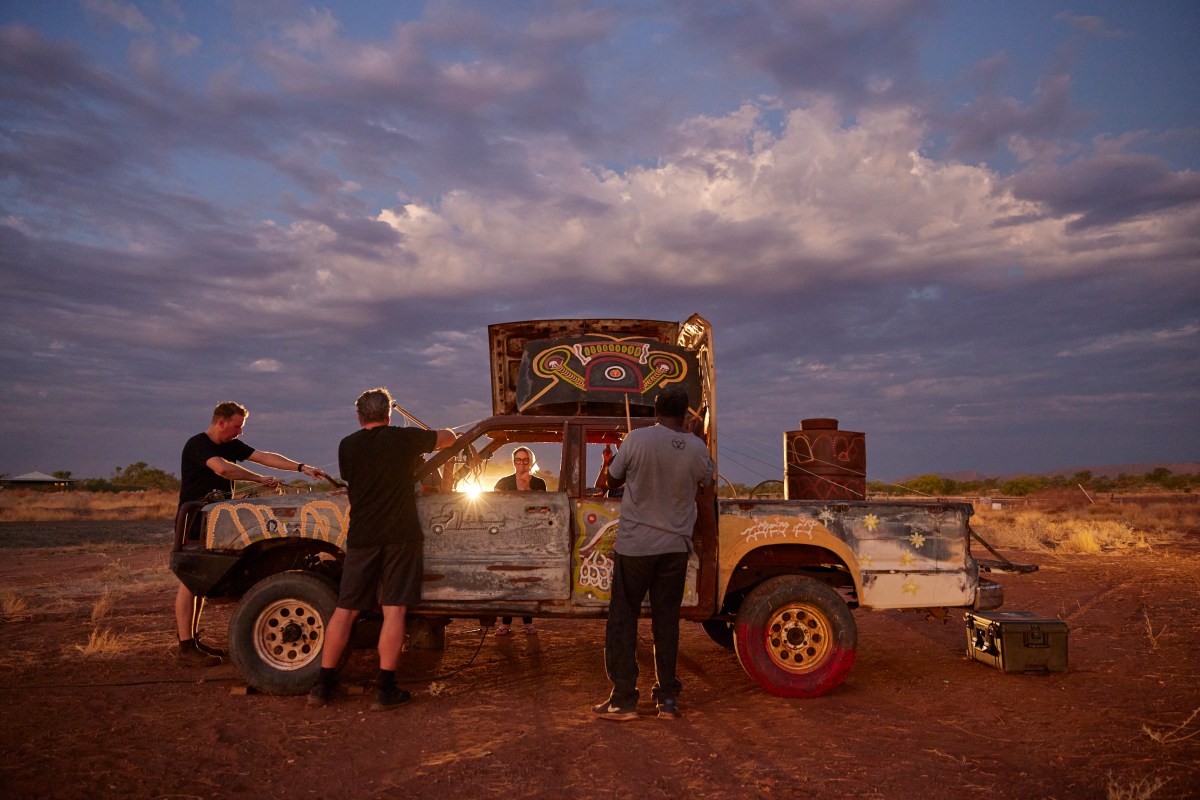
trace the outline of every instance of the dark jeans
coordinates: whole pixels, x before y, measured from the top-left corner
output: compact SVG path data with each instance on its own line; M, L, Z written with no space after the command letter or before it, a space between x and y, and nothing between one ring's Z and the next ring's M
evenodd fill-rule
M656 676L653 697L657 700L677 697L683 686L676 676L679 632L679 614L683 596L689 554L685 552L645 556L624 556L615 552L611 601L606 629L605 663L608 676L613 685L609 703L623 708L636 705L639 695L637 684L639 669L636 658L637 626L641 604L648 592L650 600Z

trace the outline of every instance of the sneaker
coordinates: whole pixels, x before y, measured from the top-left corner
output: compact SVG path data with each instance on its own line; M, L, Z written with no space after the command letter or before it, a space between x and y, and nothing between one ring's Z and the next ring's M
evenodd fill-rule
M211 667L220 665L222 661L221 657L200 651L192 644L187 644L180 642L177 648L176 659L178 665L186 667Z
M657 716L661 719L676 719L679 713L676 698L667 698L658 701L657 706Z
M495 634L497 636L508 636L511 632L511 626L502 624L496 627Z
M333 699L334 693L334 687L329 686L319 680L312 688L307 697L307 707L320 708L326 706Z
M538 635L538 631L534 625L531 623L524 626L524 631L527 636L534 636Z
M370 708L371 711L384 711L389 710L404 704L411 700L411 693L398 687L392 687L386 689L382 687L377 688L375 698Z
M194 641L195 649L202 653L224 659L227 654L224 649L208 644L197 637Z
M638 713L635 707L621 707L606 701L592 708L593 713L601 718L616 721L627 721L637 719Z

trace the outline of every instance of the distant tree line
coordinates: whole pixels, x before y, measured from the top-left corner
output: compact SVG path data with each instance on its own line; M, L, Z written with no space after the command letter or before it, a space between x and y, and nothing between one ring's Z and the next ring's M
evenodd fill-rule
M180 487L180 480L172 474L150 466L145 462L137 462L126 466L114 468L112 476L108 478L90 478L74 479L72 471L56 471L51 473L53 477L75 481L74 489L85 491L102 492L112 492L157 489L177 492Z
M1071 476L1024 476L1003 480L994 477L977 480L959 481L934 474L926 474L900 484L894 484L877 481L868 481L868 492L874 495L902 495L915 493L932 496L961 496L980 495L1024 496L1050 490L1077 489L1081 486L1090 493L1165 491L1191 492L1200 489L1200 474L1175 475L1168 469L1161 467L1141 475L1120 474L1116 477L1096 476L1089 470L1080 471Z
M91 478L77 479L72 489L95 492L111 492L153 490L178 491L181 484L180 479L173 474L150 466L145 462L140 461L123 467L114 468L112 476L108 478ZM304 489L313 486L307 480L295 479L285 485L292 488ZM73 479L71 471L54 471L51 476L66 480Z

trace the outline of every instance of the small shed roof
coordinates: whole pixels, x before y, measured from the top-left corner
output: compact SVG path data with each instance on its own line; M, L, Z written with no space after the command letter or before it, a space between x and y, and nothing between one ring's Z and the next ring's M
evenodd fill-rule
M53 483L74 482L74 479L67 479L55 477L38 471L34 471L23 475L4 479L4 483Z

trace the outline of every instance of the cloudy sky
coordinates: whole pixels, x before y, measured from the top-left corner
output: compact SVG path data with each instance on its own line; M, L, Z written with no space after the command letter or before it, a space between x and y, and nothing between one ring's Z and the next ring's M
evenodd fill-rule
M781 434L806 417L831 416L867 436L869 478L892 479L933 471L1009 471L1200 458L1200 13L1194 0L942 2L938 0L292 2L288 0L49 0L0 4L0 473L63 470L96 477L138 460L176 473L182 441L205 427L215 402L235 398L252 409L244 438L253 446L332 467L339 438L355 428L352 401L363 388L386 384L412 413L437 426L458 426L490 414L486 325L516 319L609 316L680 320L697 311L715 325L722 474L750 483L782 476Z

